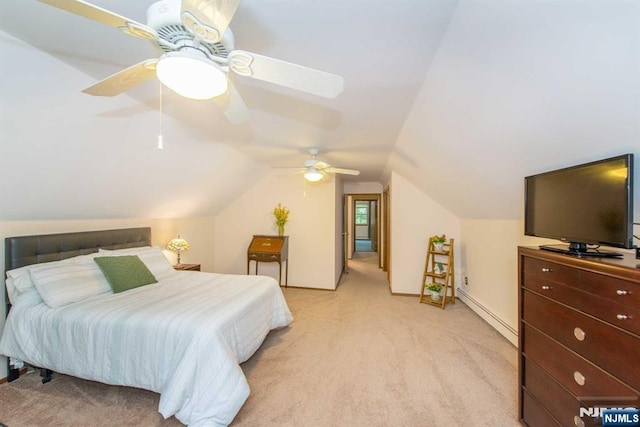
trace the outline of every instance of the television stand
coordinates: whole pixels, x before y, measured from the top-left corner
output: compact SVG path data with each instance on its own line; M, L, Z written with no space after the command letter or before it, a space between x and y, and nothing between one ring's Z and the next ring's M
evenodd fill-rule
M599 257L614 258L623 257L622 253L612 251L597 249L590 249L585 247L578 250L574 248L569 245L540 245L540 249L564 254L579 257Z

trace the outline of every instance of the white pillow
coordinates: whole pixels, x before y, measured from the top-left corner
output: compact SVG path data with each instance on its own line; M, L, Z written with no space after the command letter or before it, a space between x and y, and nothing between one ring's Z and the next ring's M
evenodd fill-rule
M26 266L11 270L6 271L7 277L7 281L12 279L13 286L17 292L24 292L31 288L33 288L33 284L30 277L28 268L32 266Z
M15 288L14 281L14 279L10 277L6 277L5 284L9 301L12 305L15 304L19 295L19 291Z
M13 282L12 278L7 278L6 282L7 286L7 290L9 295L9 300L13 306L21 305L25 303L31 303L31 305L43 304L43 301L35 287L33 287L23 293L14 288L12 294L8 287L13 286L8 283Z
M121 254L126 254L124 253L131 255L137 254L138 252L142 252L146 251L150 249L155 249L150 246L144 246L142 247L138 247L119 249L107 249L99 248L99 253L102 254L101 256L104 256L104 254L111 253L117 252Z
M91 254L77 256L58 261L28 265L7 271L7 277L13 279L13 284L16 290L20 292L25 292L35 287L31 277L30 272L33 271L49 268L55 265L66 264L95 264L92 259L98 255L98 253L93 253Z
M53 308L59 307L97 295L112 292L111 287L99 268L96 264L89 264L61 263L44 268L31 270L30 273L33 281L41 297L47 305Z
M99 249L99 255L104 256L137 255L152 273L159 282L175 272L174 268L159 247L144 247L142 248L131 248L120 250L109 250Z

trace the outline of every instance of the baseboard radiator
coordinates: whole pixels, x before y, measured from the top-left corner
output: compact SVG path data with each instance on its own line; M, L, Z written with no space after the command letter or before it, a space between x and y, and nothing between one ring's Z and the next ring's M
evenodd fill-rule
M517 345L518 339L518 331L511 326L485 306L467 293L462 288L457 288L456 290L458 297L474 311L515 345Z

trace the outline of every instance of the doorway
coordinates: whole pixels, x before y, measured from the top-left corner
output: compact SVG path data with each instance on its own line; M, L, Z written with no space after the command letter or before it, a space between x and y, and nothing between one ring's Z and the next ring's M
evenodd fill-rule
M353 237L354 239L353 252L377 252L377 224L378 220L377 215L377 200L364 200L354 199L354 232Z
M377 265L380 267L379 249L381 242L380 224L381 210L381 194L344 194L344 237L343 246L344 254L343 273L348 273L350 259L367 257L365 258L375 257Z

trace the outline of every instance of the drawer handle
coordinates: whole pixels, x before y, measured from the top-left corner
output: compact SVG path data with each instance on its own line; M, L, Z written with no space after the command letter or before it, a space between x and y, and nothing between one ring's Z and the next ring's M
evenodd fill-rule
M552 270L553 269L544 267L540 270L545 273L549 272L552 272Z
M584 386L586 382L586 378L578 371L575 371L573 375L576 383L581 386Z
M585 337L586 339L586 334L581 328L577 327L575 328L574 329L574 334L575 338L579 341L584 341Z
M629 316L622 314L617 314L616 317L618 320L625 320L629 319Z
M584 427L585 425L584 421L578 416L574 416L574 423L576 427Z
M542 288L544 290L551 290L552 288L551 286L547 285L542 285L541 289Z
M617 295L624 296L629 294L629 292L625 290L617 290L616 293Z

